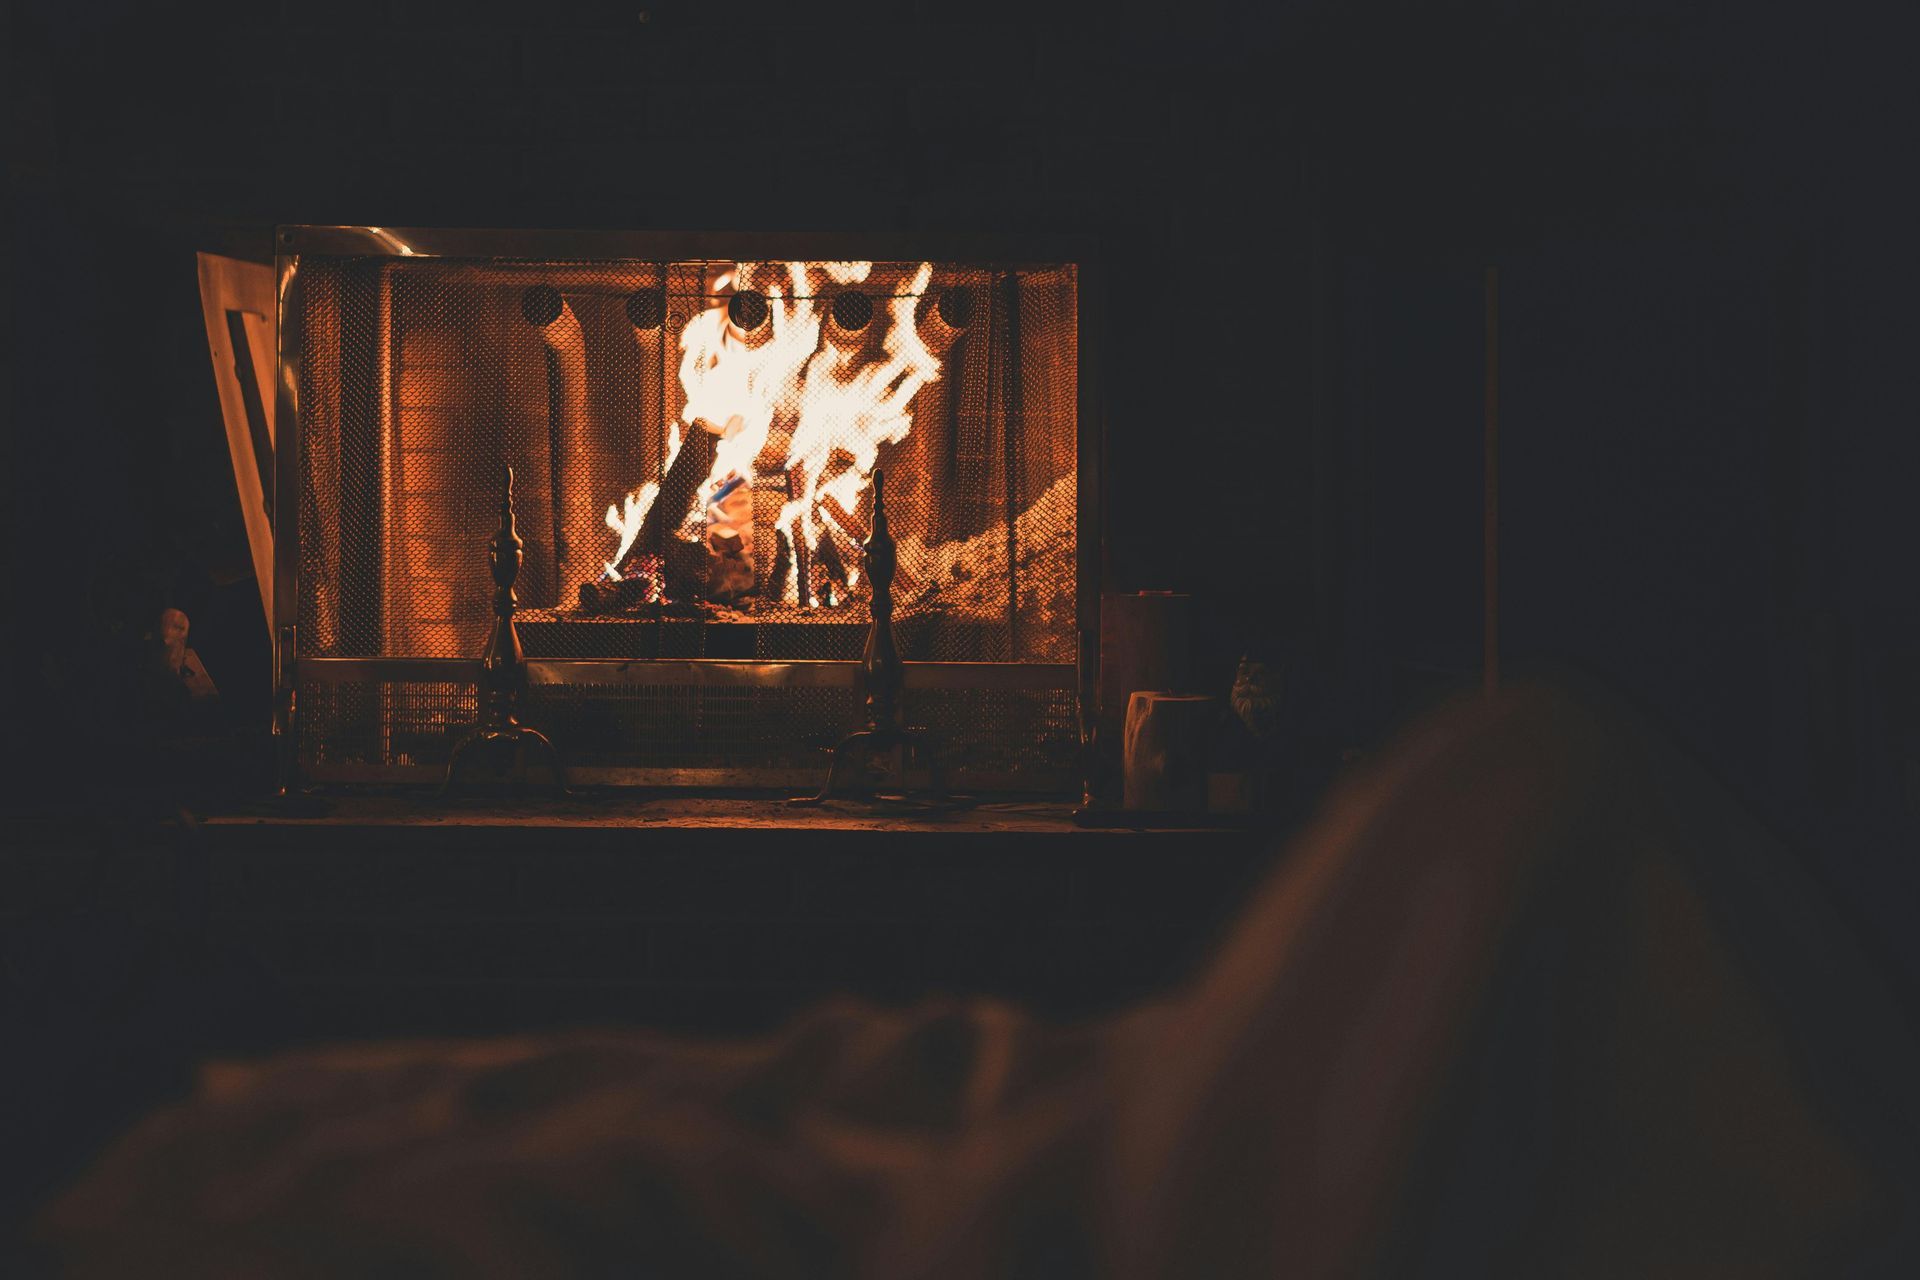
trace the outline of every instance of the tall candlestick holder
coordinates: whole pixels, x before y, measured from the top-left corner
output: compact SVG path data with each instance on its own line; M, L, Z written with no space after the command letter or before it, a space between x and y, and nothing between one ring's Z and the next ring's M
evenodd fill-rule
M873 512L870 532L862 547L871 596L871 623L861 663L865 708L865 724L841 740L833 749L827 777L819 794L792 798L788 803L798 806L818 806L834 795L844 769L884 752L897 752L930 746L926 734L902 726L898 697L904 683L904 668L894 640L892 587L897 567L896 544L889 530L884 498L884 471L876 469L872 476ZM944 770L935 753L929 749L929 795L919 808L957 808L966 801L946 795Z
M513 504L513 471L505 467L499 524L489 544L489 564L495 587L493 599L494 623L483 654L479 690L479 713L475 731L456 746L449 760L443 795L461 785L521 789L528 785L530 760L545 764L555 794L565 794L564 775L557 751L544 733L518 720L517 703L527 684L526 660L513 618L518 603L513 588L524 559L524 543L517 533Z

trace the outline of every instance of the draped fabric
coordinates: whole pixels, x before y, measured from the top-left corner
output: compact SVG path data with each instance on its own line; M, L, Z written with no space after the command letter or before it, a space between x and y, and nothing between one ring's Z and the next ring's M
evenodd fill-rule
M1554 690L1525 689L1450 707L1356 772L1284 853L1211 964L1173 997L1091 1025L1058 1029L994 1001L945 1001L902 1011L831 1002L758 1042L701 1042L633 1031L348 1047L207 1067L196 1097L143 1121L43 1217L47 1245L70 1274L1033 1277L1417 1275L1905 1275L1920 1263L1920 1043L1906 1009L1799 864L1682 756L1610 710Z

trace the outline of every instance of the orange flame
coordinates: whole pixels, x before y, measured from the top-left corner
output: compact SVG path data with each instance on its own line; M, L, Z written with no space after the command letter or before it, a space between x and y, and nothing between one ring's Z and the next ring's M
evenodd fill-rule
M783 504L773 526L796 548L817 549L830 541L853 586L859 541L846 524L857 517L882 445L904 440L912 427L911 403L922 387L938 378L942 364L921 338L915 322L917 303L932 277L932 264L922 262L904 286L885 298L886 323L877 354L871 341L836 332L824 320L833 287L868 282L873 262L784 263L784 281L776 264L740 263L714 277L712 303L689 320L681 332L679 377L686 400L678 421L669 425L668 468L678 454L684 426L718 435L713 466L678 529L696 539L716 529L729 529L752 542L752 502L734 498L722 506L708 506L711 496L766 474L798 476L799 492ZM661 489L652 480L607 510L606 523L619 542L606 573L615 579ZM755 332L742 331L729 317L727 294L761 285L769 303L769 320ZM792 573L780 587L784 603L816 605L811 585Z

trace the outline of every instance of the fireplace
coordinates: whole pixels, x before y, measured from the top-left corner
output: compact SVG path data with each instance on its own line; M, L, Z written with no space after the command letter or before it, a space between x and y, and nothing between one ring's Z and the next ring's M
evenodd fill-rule
M516 586L529 681L520 714L553 738L577 784L802 786L819 780L829 747L860 719L859 661L870 620L861 556L878 468L898 557L894 632L906 666L903 711L956 778L976 787L1055 791L1073 781L1097 596L1093 567L1097 451L1080 330L1087 257L1071 248L886 236L510 232L295 226L278 231L275 294L278 323L269 590L284 766L291 781L388 781L436 779L476 714L477 661L492 621L486 545L498 518L502 473L510 467L525 561Z

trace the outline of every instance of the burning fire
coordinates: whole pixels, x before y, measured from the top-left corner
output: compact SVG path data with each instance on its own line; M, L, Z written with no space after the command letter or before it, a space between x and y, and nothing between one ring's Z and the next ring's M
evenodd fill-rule
M616 566L625 560L643 525L645 518L658 496L660 487L658 481L648 481L640 490L626 494L623 510L620 504L609 505L605 518L607 524L619 540L614 558L605 564L605 578L610 581L620 581L623 577ZM669 460L678 453L679 437L677 428L670 437Z
M942 363L919 334L915 310L932 277L932 265L924 262L890 291L839 309L835 298L874 276L872 262L798 262L782 264L736 263L710 281L710 305L690 319L679 334L679 378L686 404L670 428L664 475L671 470L691 432L704 431L716 438L712 465L684 512L663 511L669 530L686 542L743 549L750 563L755 535L781 538L778 580L755 584L787 604L815 606L822 602L804 566L831 557L848 588L857 582L858 522L881 446L905 439L912 425L911 405L921 388L938 378ZM606 523L618 541L603 580L617 581L664 486L654 479L607 508ZM770 529L755 529L753 489L771 477L783 477L785 499ZM766 318L744 328L734 320L730 300L751 290L765 296ZM657 580L648 595L659 599Z

